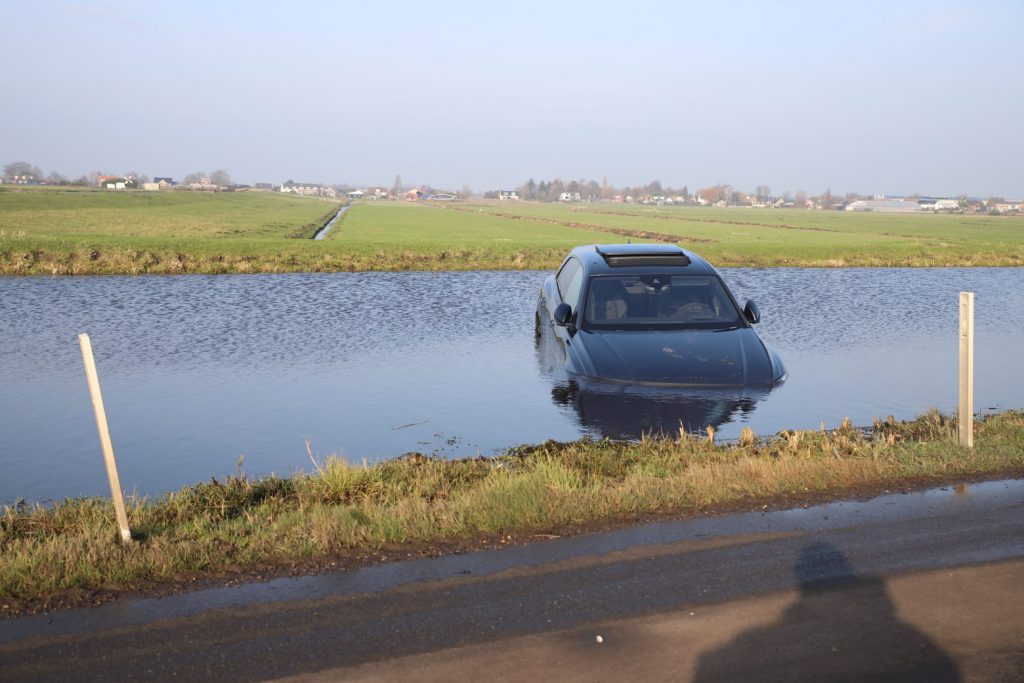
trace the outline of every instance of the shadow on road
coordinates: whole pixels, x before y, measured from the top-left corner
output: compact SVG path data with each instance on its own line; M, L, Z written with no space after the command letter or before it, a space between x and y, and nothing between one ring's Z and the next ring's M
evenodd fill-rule
M743 633L721 648L707 652L699 660L695 680L702 682L717 681L919 681L942 682L960 680L960 673L954 661L924 634L899 619L883 581L876 577L856 577L846 557L831 544L817 543L804 548L794 570L802 592L798 602L786 610L778 622Z

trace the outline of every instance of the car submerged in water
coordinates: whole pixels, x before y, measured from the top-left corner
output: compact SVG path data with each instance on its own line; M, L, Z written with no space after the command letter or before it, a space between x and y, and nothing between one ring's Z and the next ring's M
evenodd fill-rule
M657 387L772 387L785 381L788 375L780 358L764 344L752 328L760 319L759 309L751 300L741 309L717 271L700 256L672 244L581 245L570 252L555 275L548 277L540 291L536 319L537 343L550 350L554 360L570 377Z

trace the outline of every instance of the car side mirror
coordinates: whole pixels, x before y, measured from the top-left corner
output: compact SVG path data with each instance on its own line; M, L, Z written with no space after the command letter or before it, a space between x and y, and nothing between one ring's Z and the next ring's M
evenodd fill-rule
M747 300L743 311L745 317L750 324L756 324L760 322L760 315L759 308L753 300Z
M565 326L569 324L572 317L572 309L570 305L563 302L558 305L554 310L553 317L556 324L560 326Z

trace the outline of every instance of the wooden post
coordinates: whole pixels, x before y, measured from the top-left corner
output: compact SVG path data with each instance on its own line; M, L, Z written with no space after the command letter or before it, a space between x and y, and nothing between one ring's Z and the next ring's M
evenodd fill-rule
M131 537L123 495L119 480L96 368L89 336L83 333L78 338L83 359L88 386L93 407L112 497L121 538L124 543L131 543Z
M959 302L959 322L960 326L959 341L959 390L958 421L959 445L973 449L974 360L974 292L961 292Z

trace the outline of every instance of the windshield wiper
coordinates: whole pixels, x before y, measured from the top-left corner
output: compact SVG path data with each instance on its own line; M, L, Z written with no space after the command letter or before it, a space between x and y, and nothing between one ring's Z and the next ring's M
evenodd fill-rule
M733 331L739 329L738 325L728 327L724 328L714 329L713 332L718 332Z

